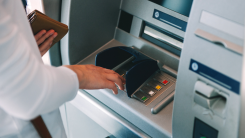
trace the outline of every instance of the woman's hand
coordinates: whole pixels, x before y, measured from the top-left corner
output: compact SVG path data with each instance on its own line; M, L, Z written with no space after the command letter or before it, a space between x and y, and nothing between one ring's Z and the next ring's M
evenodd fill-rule
M42 57L48 50L49 50L53 42L54 38L58 35L57 32L53 31L55 30L50 30L47 32L46 30L42 30L34 36L36 40L38 47L39 47L39 51L40 51Z
M115 84L117 84L121 90L124 90L124 85L126 82L126 80L117 73L115 71L92 65L63 65L66 67L74 71L77 75L79 83L79 88L82 89L102 89L107 88L112 90L114 94L118 94L118 90Z

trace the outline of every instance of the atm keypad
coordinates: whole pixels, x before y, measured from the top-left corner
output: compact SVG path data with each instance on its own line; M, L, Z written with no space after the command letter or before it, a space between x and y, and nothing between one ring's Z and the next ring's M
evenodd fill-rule
M163 75L160 71L156 73L141 86L132 96L133 97L137 99L146 105L150 104L153 101L159 96L163 94L165 96L166 94L166 96L170 93L171 93L173 88L171 87L175 84L175 80L168 75L169 74L165 74Z

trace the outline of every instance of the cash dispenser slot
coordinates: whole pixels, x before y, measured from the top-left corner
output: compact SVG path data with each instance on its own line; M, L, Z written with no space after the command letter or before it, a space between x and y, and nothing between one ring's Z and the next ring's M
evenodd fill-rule
M121 46L115 47L107 49L101 52L96 55L95 64L97 66L113 70L122 76L126 79L125 91L128 97L137 99L138 100L146 105L150 104L154 100L163 93L167 96L174 91L175 87L175 78L172 77L159 69L157 61L150 58L138 51L130 47Z

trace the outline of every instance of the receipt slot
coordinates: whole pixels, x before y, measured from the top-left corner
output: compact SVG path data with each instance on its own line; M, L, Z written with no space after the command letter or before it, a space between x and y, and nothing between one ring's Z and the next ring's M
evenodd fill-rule
M174 78L159 69L157 61L150 58L138 51L130 47L120 46L119 47L115 47L107 49L101 52L96 55L95 64L96 65L104 68L111 69L118 73L126 79L126 85L125 91L128 97L137 99L138 100L146 105L148 105L153 101L159 96L164 93L166 96L173 92L175 85L175 78Z

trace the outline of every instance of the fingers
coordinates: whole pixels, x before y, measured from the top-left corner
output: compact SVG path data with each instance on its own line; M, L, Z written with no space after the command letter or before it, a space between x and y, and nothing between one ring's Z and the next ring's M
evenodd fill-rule
M52 35L56 32L54 30L50 30L44 34L37 40L36 40L38 45L42 44L42 43ZM36 36L36 35L35 34L35 36Z
M114 83L111 81L110 80L107 84L107 88L112 90L115 95L118 94L118 90L115 84L116 83Z
M40 39L46 32L46 30L42 30L39 32L34 36L36 41ZM38 43L38 45L39 45L39 44Z
M55 34L54 32L52 36L51 36L40 45L39 48L40 51L42 56L49 50L52 44L54 39L58 34L55 32Z
M103 89L107 88L112 90L114 94L118 94L118 88L117 90L116 83L122 91L124 88L123 83L124 79L118 74L116 72L92 65L70 65L65 67L69 68L74 71L77 75L79 83L79 88L82 89Z
M120 75L114 71L113 70L105 69L104 69L106 73L117 74L121 80L124 85L126 82L126 80Z
M122 91L123 90L124 90L123 80L122 80L120 75L116 74L108 74L107 77L107 79L111 81L116 83Z

